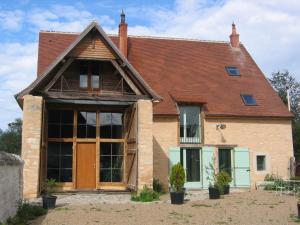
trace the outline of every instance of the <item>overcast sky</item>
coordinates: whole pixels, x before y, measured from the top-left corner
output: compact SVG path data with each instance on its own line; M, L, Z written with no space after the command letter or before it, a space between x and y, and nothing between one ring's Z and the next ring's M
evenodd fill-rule
M24 88L36 78L38 30L75 31L80 33L92 20L97 19L106 32L116 34L119 21L119 15L122 8L124 9L129 26L128 31L131 35L161 36L213 40L228 41L231 30L231 22L235 22L240 36L240 40L246 47L266 76L279 70L288 70L300 81L300 28L300 0L294 0L226 0L181 0L173 1L165 0L155 1L137 0L133 1L109 0L98 1L94 0L84 1L69 0L51 1L15 0L1 0L0 7L0 128L5 129L8 123L21 116L21 110L12 96Z

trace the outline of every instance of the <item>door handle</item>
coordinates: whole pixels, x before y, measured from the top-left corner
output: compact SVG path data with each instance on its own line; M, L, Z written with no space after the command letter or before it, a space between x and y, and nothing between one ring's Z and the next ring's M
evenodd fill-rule
M248 172L250 172L250 169L245 170Z

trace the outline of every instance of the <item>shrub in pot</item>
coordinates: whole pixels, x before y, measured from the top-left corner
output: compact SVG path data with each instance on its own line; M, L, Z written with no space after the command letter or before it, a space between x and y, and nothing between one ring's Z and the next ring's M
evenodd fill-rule
M50 209L55 208L56 202L57 197L52 194L57 191L58 184L55 179L47 179L45 183L44 183L42 195L43 208L48 209Z
M210 163L209 166L206 167L207 180L209 181L209 189L208 187L209 193L209 199L219 199L222 192L222 188L221 187L217 181L217 173L216 175L214 166L215 162L215 158L213 158L213 162Z
M222 171L216 175L216 177L217 183L221 190L221 193L219 194L225 194L223 195L229 194L230 186L231 185L229 185L232 180L231 176L225 171Z
M171 203L172 204L183 204L184 202L184 196L185 192L184 191L185 173L184 169L180 163L177 163L172 167L169 179L171 187L170 191Z

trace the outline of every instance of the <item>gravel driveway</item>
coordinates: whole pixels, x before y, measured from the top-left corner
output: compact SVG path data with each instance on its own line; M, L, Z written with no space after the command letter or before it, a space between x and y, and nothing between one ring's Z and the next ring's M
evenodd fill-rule
M296 217L296 207L297 199L292 196L276 196L274 192L258 191L235 192L219 200L208 200L206 191L191 193L185 197L190 200L183 205L171 205L169 202L169 195L162 196L160 201L152 203L136 203L130 202L130 196L125 194L119 195L95 194L67 195L63 195L59 196L57 209L49 210L47 215L32 222L35 225L41 224L50 225L59 225L112 224L132 225L175 224L201 224L205 225L218 224L266 225L268 224L273 225L300 224Z

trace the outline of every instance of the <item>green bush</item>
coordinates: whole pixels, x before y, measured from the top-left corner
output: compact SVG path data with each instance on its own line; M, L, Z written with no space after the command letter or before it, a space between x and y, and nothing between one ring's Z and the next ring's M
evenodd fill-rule
M154 201L159 200L160 194L152 190L145 185L139 195L135 193L133 195L132 193L131 199L132 201L143 202L150 202Z
M153 182L153 190L158 193L163 193L164 192L162 183L157 179L154 179Z
M24 201L19 203L17 214L13 218L9 218L7 221L7 225L24 225L28 224L28 220L32 220L47 213L47 210L43 208L40 206L35 205L31 205L27 202Z
M274 183L272 184L267 184L264 188L264 190L276 190L276 186L284 185L283 184L283 179L280 177L276 175L272 174L267 174L264 179L264 181L271 181Z
M222 195L225 186L229 185L229 184L232 180L231 176L225 171L222 171L216 175L216 185L219 189Z
M44 182L43 187L43 194L48 195L52 195L53 193L57 191L58 185L58 184L55 179L48 179Z
M185 173L184 169L180 163L177 163L172 167L170 176L169 178L170 184L173 190L174 190L177 192L183 191L182 190L184 186L185 178Z
M291 177L290 180L300 180L300 176L294 176L296 177Z

